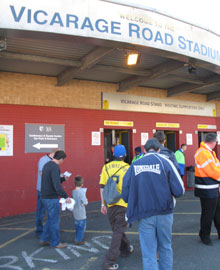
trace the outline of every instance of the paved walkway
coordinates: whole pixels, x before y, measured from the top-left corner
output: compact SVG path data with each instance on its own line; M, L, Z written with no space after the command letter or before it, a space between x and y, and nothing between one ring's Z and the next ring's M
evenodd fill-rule
M101 203L90 203L87 208L88 221L87 219L86 244L83 246L77 246L73 245L74 235L73 218L71 212L64 212L61 216L61 241L68 243L68 248L60 250L48 247L40 247L39 240L35 236L35 220L34 213L4 218L0 218L0 268L5 270L9 269L24 270L28 269L47 270L101 270L103 259L110 242L111 234L110 227L106 217L99 213ZM216 231L213 226L212 232L213 246L206 246L201 243L198 236L200 213L200 203L198 199L193 196L193 192L189 191L181 198L177 200L174 217L173 236L174 264L174 270L220 270L220 242L217 238ZM137 230L137 222L127 232L129 238L135 249L134 253L128 258L120 258L116 261L120 266L120 270L142 270L141 253Z

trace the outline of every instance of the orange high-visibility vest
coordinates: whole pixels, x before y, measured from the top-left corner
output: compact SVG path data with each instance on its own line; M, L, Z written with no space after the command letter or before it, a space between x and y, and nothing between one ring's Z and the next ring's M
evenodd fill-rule
M209 148L203 141L200 145L200 147L196 152L194 158L195 156L195 196L201 197L204 198L214 198L219 196L220 173L220 163L216 156L215 152L210 149Z

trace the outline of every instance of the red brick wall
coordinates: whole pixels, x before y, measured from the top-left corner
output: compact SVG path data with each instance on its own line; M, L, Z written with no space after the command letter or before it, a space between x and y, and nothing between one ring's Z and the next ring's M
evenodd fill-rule
M140 145L141 141L140 132L149 132L149 136L152 137L152 130L156 128L156 122L180 123L180 128L175 130L182 130L183 132L179 138L179 144L186 142L186 133L193 133L193 146L189 146L186 155L186 166L194 165L194 160L193 156L198 146L198 135L194 133L197 128L197 124L206 124L215 125L217 121L220 127L220 118L184 116L144 113L92 110L33 106L5 105L0 105L1 125L14 125L14 155L11 157L0 157L1 167L0 212L0 217L36 211L35 210L36 198L37 165L39 158L44 154L40 153L24 153L25 147L25 123L32 123L65 124L65 151L68 157L61 166L61 171L67 170L73 172L73 175L68 182L63 185L70 196L73 188L73 176L79 174L83 176L85 180L85 186L88 187L88 198L90 202L100 200L99 193L99 177L104 160L104 135L102 132L101 146L91 146L91 132L104 128L104 120L134 121L134 128L137 132L132 134L132 148Z

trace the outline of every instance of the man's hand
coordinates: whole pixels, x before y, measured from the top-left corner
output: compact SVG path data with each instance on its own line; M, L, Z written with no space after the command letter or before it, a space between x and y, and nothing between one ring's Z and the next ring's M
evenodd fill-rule
M65 202L68 204L71 203L71 199L68 197Z
M101 213L105 215L107 214L107 208L104 204L104 206L101 206Z

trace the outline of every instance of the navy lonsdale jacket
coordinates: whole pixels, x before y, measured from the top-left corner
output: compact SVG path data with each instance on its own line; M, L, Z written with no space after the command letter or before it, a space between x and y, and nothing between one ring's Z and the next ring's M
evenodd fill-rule
M152 216L169 214L173 212L174 205L174 201L173 197L179 197L183 195L185 191L182 180L177 170L171 161L165 156L154 151L150 151L140 159L139 159L132 164L126 173L123 179L122 197L124 201L128 203L127 214L128 222L130 223L136 220Z

